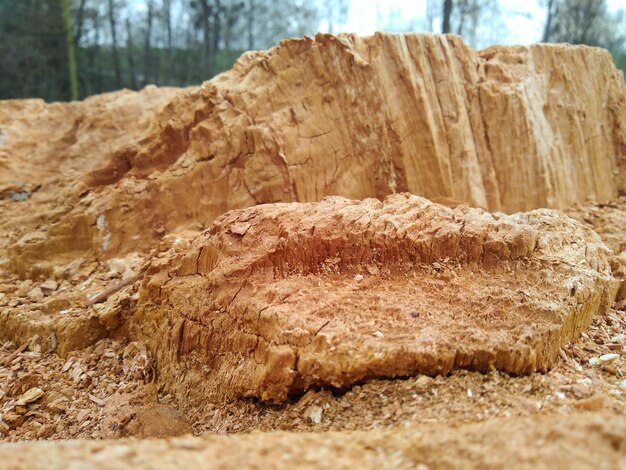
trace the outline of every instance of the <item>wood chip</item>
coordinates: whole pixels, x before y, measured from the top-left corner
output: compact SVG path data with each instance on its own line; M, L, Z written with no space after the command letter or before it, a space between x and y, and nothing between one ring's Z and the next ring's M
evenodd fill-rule
M103 400L91 394L88 394L89 399L96 404L101 407L105 405L106 404L106 400Z
M16 401L15 406L24 406L28 404L32 403L40 399L46 393L38 387L33 387L27 391Z
M16 350L5 359L4 363L5 367L12 363L13 360L28 347L28 342L27 342L23 344Z
M122 281L100 293L91 298L86 302L85 307L89 307L94 305L98 303L104 302L110 296L122 289L140 280L144 277L145 271L140 271L139 273L129 278Z
M69 359L68 359L62 367L61 370L61 372L67 372L73 364L74 363L74 359L73 357Z

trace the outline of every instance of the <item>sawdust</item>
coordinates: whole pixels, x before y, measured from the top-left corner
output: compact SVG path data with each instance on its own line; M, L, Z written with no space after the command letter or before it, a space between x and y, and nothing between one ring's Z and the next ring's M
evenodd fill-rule
M135 357L123 354L127 345L119 341L106 339L79 351L69 352L67 359L41 351L41 346L32 342L21 352L14 354L18 350L13 342L5 342L0 349L0 411L0 433L5 441L13 442L27 440L85 438L96 439L125 436L124 429L139 407L150 400L156 401L156 387L146 383L128 370ZM38 399L26 405L19 405L19 398L34 386L44 392Z
M273 405L254 400L240 400L183 409L167 388L146 382L148 364L132 369L137 348L120 341L105 339L85 349L71 353L68 359L40 352L40 346L27 344L18 354L15 343L5 342L0 351L0 366L0 432L2 440L10 442L36 439L113 438L141 433L137 421L143 406L161 404L179 410L185 421L192 425L194 434L212 433L223 434L256 431L330 431L361 430L429 423L462 423L483 422L496 417L532 416L575 413L582 410L606 411L626 416L626 305L617 310L611 310L608 315L597 318L578 342L562 349L557 365L549 373L515 377L495 370L486 374L457 370L444 376L430 377L424 375L394 380L373 380L340 393L328 389L314 390L280 405ZM45 392L41 399L16 411L15 401L31 387L39 387ZM620 357L608 365L590 365L593 359L612 352Z
M600 235L605 243L618 255L626 250L626 240L624 234L626 227L626 195L612 201L604 203L578 203L565 211L569 216L590 226Z
M611 311L611 316L597 319L579 343L564 348L556 367L545 374L537 373L525 376L514 376L496 371L484 374L466 371L454 371L447 375L434 377L422 376L391 380L376 380L355 386L344 393L337 393L331 390L311 391L280 406L266 405L253 400L242 400L219 406L208 406L201 410L192 409L191 413L203 417L195 422L196 432L227 433L256 430L315 431L333 431L367 429L423 423L465 423L485 421L495 417L530 416L558 413L567 414L582 410L609 410L619 415L626 415L626 339L623 334L626 316L623 311ZM610 367L590 366L588 360L617 350L621 358ZM315 408L321 409L322 416L318 423L310 417Z

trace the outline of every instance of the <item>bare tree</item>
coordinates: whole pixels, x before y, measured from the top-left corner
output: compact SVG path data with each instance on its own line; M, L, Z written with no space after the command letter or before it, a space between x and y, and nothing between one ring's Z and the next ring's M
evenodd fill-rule
M442 26L441 30L443 34L451 33L463 36L465 41L475 46L485 29L485 25L482 23L487 12L493 17L497 16L498 6L498 0L444 0L442 3ZM429 20L432 25L433 20L432 18ZM491 28L495 27L492 23Z
M142 83L144 86L151 82L153 75L152 48L151 44L153 31L154 5L154 0L148 0L147 3L146 26L144 45L144 52L143 63L144 61L143 78Z
M214 10L214 6L207 0L198 0L198 3L192 3L192 7L198 5L195 25L200 27L202 31L203 42L203 51L200 62L201 68L205 73L208 73L211 61L211 47L212 43L211 38L211 20Z
M438 5L438 0L427 0L426 5L426 10L424 30L431 32L434 32L434 21L438 14L440 9Z
M88 69L94 71L92 80L88 80L88 88L85 93L90 94L102 91L103 87L103 69L101 60L97 60L100 55L101 49L102 19L99 8L94 9L93 22L93 41L91 49L92 53L88 55Z
M108 16L111 34L112 47L113 63L115 75L115 82L116 88L121 88L122 84L121 71L119 57L117 40L116 21L116 17L115 4L114 0L108 0Z
M135 89L150 82L177 85L196 84L229 67L245 49L271 47L283 38L296 37L317 32L320 18L319 10L323 5L331 29L335 31L345 24L349 0L334 2L326 0L38 0L0 0L0 56L4 59L0 82L0 98L9 97L41 96L51 100L72 99L124 87ZM396 17L403 18L397 10Z
M220 0L214 0L215 3L213 11L213 15L212 22L213 24L211 52L212 50L212 59L214 59L219 49L220 42L222 31L222 24L223 6Z
M280 40L285 38L301 36L307 34L315 33L319 24L319 12L315 3L309 0L257 0L256 24L261 25L256 31L256 42L257 47L265 48L273 46ZM285 19L285 12L289 12L289 17Z
M345 23L348 13L349 1L343 0L324 0L322 7L324 11L323 17L327 23L327 28L329 33L334 34L336 26Z
M61 0L63 12L63 22L66 38L68 69L68 75L70 86L70 100L78 100L78 86L74 45L74 41L72 29L70 9L70 0Z
M137 89L136 74L136 70L134 58L134 46L132 38L133 36L130 20L127 16L126 21L126 51L128 63L128 68L129 84L131 89Z
M224 22L223 45L224 50L230 50L234 39L237 33L236 28L242 12L245 8L245 3L243 1L224 6Z
M75 23L74 43L75 47L79 47L83 32L85 11L86 4L86 0L80 0L76 13L75 18L76 18Z
M554 17L556 3L555 0L546 0L546 21L542 38L542 42L549 42L552 25L553 15Z
M450 28L452 11L453 11L453 0L444 0L443 4L442 27L442 34L446 34L450 33L451 29Z
M608 11L606 0L554 0L546 5L548 9L554 8L551 15L549 10L544 32L544 38L551 42L566 42L574 44L582 44L603 47L614 53L621 51L626 40L626 30L623 19L620 15L611 15Z
M172 4L171 0L163 0L163 19L166 32L167 50L167 58L165 70L165 84L171 84L171 75L173 64L173 48L172 27L171 12L172 8Z
M457 0L457 5L455 16L456 23L454 33L463 36L466 42L475 45L477 41L478 30L481 25L484 15L487 10L492 10L497 9L497 0Z
M248 0L247 5L248 13L246 18L247 20L248 50L254 50L254 35L255 13L255 0Z

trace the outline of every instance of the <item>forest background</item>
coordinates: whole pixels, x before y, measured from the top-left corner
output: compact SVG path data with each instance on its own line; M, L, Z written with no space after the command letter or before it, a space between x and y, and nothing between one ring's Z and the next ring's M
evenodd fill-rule
M0 99L40 97L48 101L81 99L90 95L123 88L139 89L149 84L180 87L198 84L231 67L236 59L247 50L267 49L285 38L311 36L318 32L371 34L375 30L397 32L435 32L459 34L473 47L482 48L494 43L563 42L602 47L610 51L618 67L626 71L626 19L624 0L425 0L421 1L297 0L0 0Z

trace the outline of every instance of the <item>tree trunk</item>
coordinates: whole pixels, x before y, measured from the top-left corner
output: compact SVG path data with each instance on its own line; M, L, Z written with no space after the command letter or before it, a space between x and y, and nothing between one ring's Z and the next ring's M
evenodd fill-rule
M605 2L598 0L592 0L586 3L583 16L582 29L579 42L581 44L589 44L588 39L588 34L592 27L598 16L601 16L602 12L602 6Z
M437 11L438 7L434 0L427 0L426 5L425 26L425 30L429 32L434 32L434 26L433 28L434 18L438 15Z
M208 4L207 0L200 0L201 12L202 17L201 18L203 37L203 52L200 65L201 67L201 76L209 73L210 60L211 54L211 34L210 19L212 12L212 6Z
M183 72L181 78L180 86L187 86L191 81L192 74L191 71L191 65L192 59L191 55L193 50L198 46L192 39L192 27L187 27L185 34L185 53L183 56L184 63Z
M111 32L112 46L113 61L115 76L115 84L117 89L122 88L121 72L118 52L117 41L116 23L115 14L115 9L114 0L108 0L108 13Z
M221 21L222 13L222 6L220 0L215 0L215 8L213 18L213 25L212 52L210 64L210 76L213 76L215 74L216 62L217 55L222 37L222 25Z
M462 36L464 35L467 15L471 7L472 6L468 4L468 0L457 0L456 9L457 22L457 26L453 33ZM450 27L451 31L452 29L451 25Z
M255 0L249 0L248 3L247 27L248 39L248 50L254 50L254 33L255 9Z
M80 41L82 37L84 22L84 15L86 0L81 0L78 8L76 20L76 32L74 35L74 45L78 49Z
M101 30L101 19L100 15L96 13L93 23L94 31L94 40L92 44L90 52L87 56L87 60L90 79L86 80L86 84L85 95L88 96L92 94L100 93L102 90L102 75L103 77L100 46Z
M334 21L333 8L334 0L326 0L325 4L326 8L326 13L328 24L328 32L331 34L335 33L334 32Z
M453 7L453 0L444 0L443 9L442 33L442 34L446 34L450 33L450 20Z
M129 72L129 80L130 88L136 90L137 88L136 75L136 71L134 57L134 45L132 40L132 36L131 25L128 17L126 20L127 44L126 44Z
M547 0L547 12L546 21L543 34L542 41L543 43L549 42L551 33L553 15L554 13L553 8L554 4L554 0Z
M144 47L144 71L143 84L144 86L151 82L152 72L152 58L151 43L152 29L154 10L154 4L153 0L148 0L148 6L146 24L146 33Z
M73 35L70 12L70 0L62 0L63 18L63 22L65 31L67 50L68 74L70 86L70 99L73 101L78 99L78 87L76 66Z
M165 85L171 85L171 73L173 66L173 51L172 36L171 13L171 0L164 0L164 17L166 30L167 40L167 60L165 70Z

